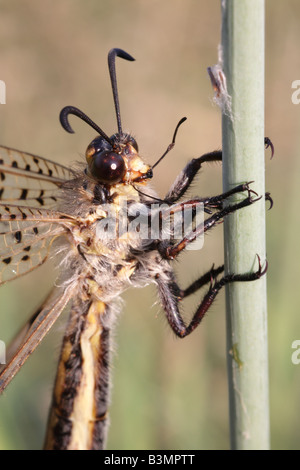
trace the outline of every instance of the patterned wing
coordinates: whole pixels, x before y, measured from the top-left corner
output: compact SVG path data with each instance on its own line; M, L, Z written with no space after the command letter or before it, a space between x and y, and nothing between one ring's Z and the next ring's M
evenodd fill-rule
M47 259L50 247L54 239L64 233L68 224L76 223L71 217L56 211L48 209L41 209L23 206L9 205L0 204L0 284L18 277L34 269L44 263Z
M47 297L43 303L34 313L18 332L6 348L5 355L6 362L4 365L0 365L0 373L6 368L6 364L10 362L20 347L24 342L24 341L27 336L30 329L34 322L40 314L50 298L54 295L54 293L57 288L53 287L50 293Z
M23 205L36 205L39 207L50 207L54 205L56 201L55 193L63 182L72 178L72 172L69 168L38 156L6 147L0 145L0 202L19 203Z
M0 395L30 355L36 348L60 315L64 308L72 297L75 295L77 285L73 284L67 288L59 288L52 292L42 307L36 314L31 325L25 328L23 337L16 347L16 351L8 364L4 368L0 374Z

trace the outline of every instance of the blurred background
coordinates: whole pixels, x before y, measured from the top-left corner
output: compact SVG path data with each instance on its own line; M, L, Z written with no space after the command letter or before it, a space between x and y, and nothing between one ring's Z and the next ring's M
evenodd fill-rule
M0 132L1 144L37 154L68 165L82 158L88 144L96 135L88 126L74 118L75 135L68 135L60 126L58 116L62 106L73 105L83 110L110 135L117 130L107 65L107 53L113 47L123 48L137 59L134 63L118 60L117 69L123 127L136 137L142 155L148 163L154 163L170 142L175 125L183 115L189 120L181 127L174 150L158 167L153 181L160 195L164 195L180 170L191 158L221 147L221 121L219 111L212 102L213 95L206 68L216 63L221 23L220 2L207 0L132 0L90 1L64 0L58 2L31 0L0 2L0 79L6 82L6 104L0 107ZM166 323L153 286L142 290L128 291L124 296L125 306L115 332L111 421L108 449L229 449L228 398L226 369L224 292L220 294L200 328L183 341L177 340ZM300 107L291 103L292 82L300 78L300 5L298 0L266 0L266 135L271 137L275 146L275 158L270 162L270 151L266 152L266 188L274 198L274 207L267 215L268 287L271 430L272 449L299 449L300 433L300 365L291 364L292 342L300 338L299 187ZM42 447L52 387L66 316L64 315L0 399L0 449L38 449ZM0 289L0 338L7 342L45 297L54 280L51 262L27 276ZM222 225L206 237L203 251L186 253L175 266L181 285L185 286L215 264L222 264L223 256ZM194 194L213 195L222 192L221 165L213 164L205 167L194 186ZM197 295L184 306L187 315L193 311L199 299Z

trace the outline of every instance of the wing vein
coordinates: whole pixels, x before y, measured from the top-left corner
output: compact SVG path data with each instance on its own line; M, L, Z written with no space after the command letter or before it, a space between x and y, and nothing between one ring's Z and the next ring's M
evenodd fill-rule
M60 288L58 293L55 292L56 296L51 293L38 316L35 319L25 337L24 341L0 375L0 392L1 394L31 354L43 339L60 315L62 311L73 296L76 290L77 283L75 283L65 288Z

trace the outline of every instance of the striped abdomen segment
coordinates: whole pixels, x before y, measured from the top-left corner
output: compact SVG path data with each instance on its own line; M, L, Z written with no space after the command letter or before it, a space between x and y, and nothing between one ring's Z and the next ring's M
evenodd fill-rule
M53 395L53 401L50 413L45 445L45 449L64 450L92 450L103 449L106 439L106 430L108 422L107 413L109 389L109 329L103 327L101 319L109 313L107 305L99 301L85 301L78 299L74 301L71 311L67 331L64 338Z

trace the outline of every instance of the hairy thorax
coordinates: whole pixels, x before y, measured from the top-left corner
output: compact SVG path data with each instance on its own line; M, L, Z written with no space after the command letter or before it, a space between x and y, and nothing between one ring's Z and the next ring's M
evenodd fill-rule
M67 199L70 208L70 200L80 200L80 212L77 216L75 224L69 228L66 236L68 249L62 253L72 253L63 257L63 263L68 271L72 271L71 278L82 278L82 287L87 293L104 302L110 302L130 286L137 287L142 287L156 280L158 276L163 276L164 272L169 271L169 263L162 259L156 250L150 249L154 242L148 231L149 216L149 207L145 202L141 202L139 195L131 186L116 185L113 192L108 195L109 202L95 200L95 194L97 190L89 180L73 180L73 184L63 189L62 204L62 210ZM84 197L80 189L83 184L85 188Z

